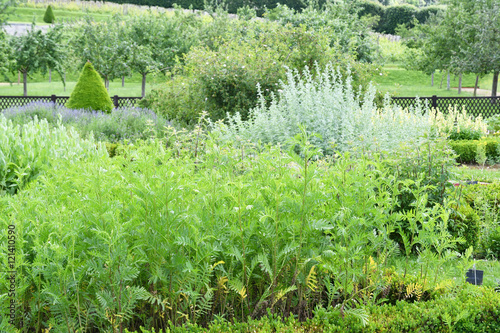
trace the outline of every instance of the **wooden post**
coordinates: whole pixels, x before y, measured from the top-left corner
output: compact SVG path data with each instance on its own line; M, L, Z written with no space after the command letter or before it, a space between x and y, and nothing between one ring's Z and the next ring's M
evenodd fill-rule
M113 100L115 108L118 108L118 95L114 95Z
M436 109L437 107L437 96L435 95L433 95L431 99L431 104L432 108Z

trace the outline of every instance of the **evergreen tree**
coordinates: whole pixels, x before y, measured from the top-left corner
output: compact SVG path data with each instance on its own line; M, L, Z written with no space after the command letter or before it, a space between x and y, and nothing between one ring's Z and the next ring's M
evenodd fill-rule
M46 23L53 24L55 20L55 17L53 12L52 9L51 5L48 5L48 6L44 15L43 20Z
M68 108L77 109L89 109L97 111L101 111L110 113L113 108L113 104L111 99L108 94L101 77L96 71L90 62L87 62L84 67L76 85L66 105Z

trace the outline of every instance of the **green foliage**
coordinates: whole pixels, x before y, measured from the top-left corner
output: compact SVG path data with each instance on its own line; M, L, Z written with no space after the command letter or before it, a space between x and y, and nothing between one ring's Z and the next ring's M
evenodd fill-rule
M85 20L77 25L69 42L72 47L75 65L81 67L90 61L96 70L104 80L105 87L109 89L109 81L130 74L129 58L133 55L133 44L129 38L124 38L127 34L128 27L121 16L115 15L113 18L102 22L93 22L91 16L87 16Z
M24 95L27 96L27 76L40 71L44 76L49 69L55 70L60 76L63 84L65 84L63 76L64 71L63 64L66 57L66 51L62 46L62 25L57 25L46 32L48 33L43 33L42 30L35 28L35 24L33 23L30 30L24 35L20 36L16 36L10 39L11 49L12 47L10 70L14 73L21 72L23 76Z
M233 115L238 111L245 120L251 108L255 107L258 101L258 85L260 85L262 95L268 102L272 93L278 90L280 81L285 79L286 67L295 68L301 71L307 66L312 66L316 63L322 65L332 58L340 64L346 65L352 63L352 59L337 52L329 46L328 36L303 26L282 26L274 22L266 22L260 23L251 21L254 23L235 22L233 36L228 37L227 41L209 38L213 43L207 46L194 47L184 58L184 64L179 64L175 71L175 75L163 86L153 93L144 104L170 119L177 120L186 125L193 125L202 110L206 110L213 121L225 118L227 114ZM355 64L353 72L357 77L356 83L364 82L369 75L370 70L367 65ZM212 26L212 28L225 31L225 27ZM224 21L220 21L221 25L225 26Z
M448 229L454 237L462 237L466 242L457 245L457 252L463 253L471 246L475 249L478 243L480 236L480 218L474 209L473 209L468 205L459 205L455 212L450 215L450 220L448 225Z
M403 24L408 25L409 28L413 27L412 23L417 13L417 8L411 5L398 5L392 6L386 8L383 18L380 23L381 25L381 29L386 33L391 34L395 34L397 29L399 25Z
M393 214L393 191L408 190L408 184L396 181L394 173L377 158L356 159L346 154L334 163L329 159L315 160L320 152L311 145L312 137L301 128L300 134L294 137L289 150L268 146L257 149L245 141L224 142L198 126L191 132L168 130L165 139L137 143L134 150L125 145L119 156L82 161L66 160L54 165L36 185L2 201L0 224L16 224L17 251L28 254L17 263L18 275L16 293L16 318L29 328L53 326L57 330L69 327L75 331L90 327L101 327L104 332L134 327L159 327L199 325L205 327L218 318L243 321L264 316L269 311L279 322L285 314L294 314L299 319L313 316L317 307L328 309L329 316L361 327L369 322L367 309L360 308L358 304L374 304L384 298L382 291L391 284L384 276L388 258L395 254L397 247L389 236L396 226L398 215ZM438 288L442 280L438 263L445 260L443 249L436 241L447 243L451 237L436 217L446 218L446 211L438 207L416 217L417 222L427 222L422 232L428 239L424 246L435 248L441 256L437 259L422 259L420 264L429 266L429 276L416 278L419 283L427 280L428 288ZM4 288L7 281L4 275L0 277L0 287ZM414 190L424 193L428 188L415 186Z
M384 17L385 11L385 7L377 1L368 0L364 0L362 1L358 1L356 5L360 8L357 14L361 17L369 15L373 16L377 16L380 18Z
M51 128L46 120L34 120L22 125L15 125L0 114L0 128L2 135L0 139L0 196L7 194L14 194L28 185L32 181L45 173L59 159L72 161L105 154L103 149L96 146L92 138L88 140L81 140L74 129L67 129L61 125Z
M51 4L50 6L49 4L44 15L43 20L46 23L53 24L55 21L55 16L53 12Z
M1 32L0 30L0 77L7 78L7 75L9 71L11 58L11 54L12 50L10 46L9 42L7 38L7 34L2 30Z
M497 226L489 235L488 239L487 240L487 252L496 258L500 258L500 226Z
M110 113L114 106L111 100L99 74L94 69L91 63L87 62L83 68L77 83L66 105L68 108L77 109L86 109L106 112Z
M500 138L493 138L487 137L480 140L477 140L449 141L450 147L454 150L457 155L457 162L461 163L465 163L472 164L477 162L476 158L478 150L478 146L484 146L485 152L486 160L493 161L497 161L500 157L498 150L498 146L500 145Z
M480 184L464 186L461 190L463 193L463 198L477 213L481 219L479 243L477 253L482 256L495 255L498 259L498 252L496 252L497 243L492 241L498 236L498 227L500 223L500 183L496 182L491 184L485 185Z

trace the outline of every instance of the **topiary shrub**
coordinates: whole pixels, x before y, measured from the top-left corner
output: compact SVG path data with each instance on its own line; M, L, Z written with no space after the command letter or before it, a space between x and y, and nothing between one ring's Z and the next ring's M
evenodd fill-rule
M457 252L464 253L467 248L472 247L476 248L479 238L480 219L477 213L468 204L458 206L456 211L451 214L448 223L448 232L456 238L461 237L466 241L463 243L458 243L456 246Z
M46 23L50 23L50 24L54 23L55 19L55 16L52 10L51 4L50 6L49 4L44 15L43 20Z
M75 109L90 109L110 113L113 108L113 104L111 99L99 74L95 70L90 62L87 62L84 67L76 85L66 105L68 108Z

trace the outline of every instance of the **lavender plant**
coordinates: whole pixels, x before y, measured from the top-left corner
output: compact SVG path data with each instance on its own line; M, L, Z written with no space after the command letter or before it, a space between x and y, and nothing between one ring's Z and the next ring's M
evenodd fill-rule
M46 119L51 126L56 126L59 121L66 126L72 126L84 137L89 137L91 132L96 140L110 142L121 142L125 140L132 142L147 138L152 130L160 134L164 127L170 124L165 118L157 116L152 110L135 107L124 107L113 110L110 114L97 111L87 110L81 109L77 110L68 108L57 104L44 102L34 102L21 107L16 107L5 110L3 114L7 119L11 119L14 124L23 124L32 120L36 117L39 119Z

